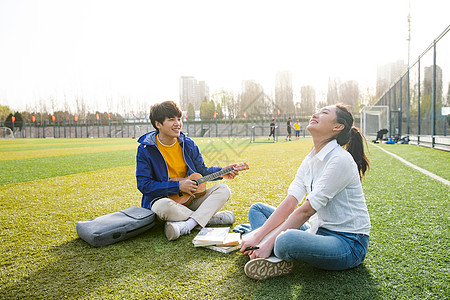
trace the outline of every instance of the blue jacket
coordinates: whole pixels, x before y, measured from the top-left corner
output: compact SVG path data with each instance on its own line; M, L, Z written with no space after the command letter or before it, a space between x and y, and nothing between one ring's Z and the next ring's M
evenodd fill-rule
M150 209L152 204L156 199L179 193L179 181L169 181L168 168L163 156L159 150L156 143L156 131L152 131L140 137L138 141L140 144L137 151L137 162L136 169L137 189L143 194L141 204L142 207ZM202 156L197 146L194 141L186 136L181 132L178 139L183 152L184 159L188 167L188 176L194 173L199 173L204 176L221 170L221 167L206 167Z

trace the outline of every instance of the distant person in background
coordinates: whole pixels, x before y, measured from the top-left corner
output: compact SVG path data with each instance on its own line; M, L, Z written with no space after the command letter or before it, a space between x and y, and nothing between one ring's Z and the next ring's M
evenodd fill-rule
M251 206L248 212L251 230L256 230L243 237L241 252L250 256L250 260L245 266L244 271L248 277L259 280L293 272L293 261L303 261L319 269L330 270L345 270L358 266L365 259L369 243L370 220L362 187L361 180L369 166L368 160L364 152L364 138L358 129L353 126L353 116L346 106L339 104L324 107L318 112L313 114L307 127L313 139L314 148L303 160L288 190L286 197L276 208L263 203L256 203Z
M299 139L300 137L300 132L301 126L300 128L300 123L297 119L297 121L294 125L294 127L293 125L295 131L296 139Z
M275 138L275 119L272 119L272 122L270 124L270 133L268 138L270 141L270 137L272 136L274 140Z
M377 141L383 141L383 136L388 133L388 130L386 129L382 129L378 131L377 130L377 135L376 139L371 142L378 143L380 143Z
M291 128L292 130L291 121L291 117L289 117L287 123L287 133L286 140L292 141L291 140Z

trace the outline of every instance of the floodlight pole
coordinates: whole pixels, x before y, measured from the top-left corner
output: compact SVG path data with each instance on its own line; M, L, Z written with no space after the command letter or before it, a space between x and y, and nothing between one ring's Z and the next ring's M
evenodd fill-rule
M408 22L408 39L407 37L408 45L408 52L407 73L407 134L409 137L410 131L410 51L411 31L411 12L410 14L411 7L411 3L409 0L409 11L407 20Z
M433 149L435 145L436 127L436 41L434 41L433 48L433 70L432 91L432 147Z

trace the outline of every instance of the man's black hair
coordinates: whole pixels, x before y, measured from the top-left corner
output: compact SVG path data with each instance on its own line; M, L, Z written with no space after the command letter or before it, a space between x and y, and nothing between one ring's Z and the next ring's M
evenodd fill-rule
M152 106L150 110L150 119L152 124L154 128L158 131L158 129L155 122L157 121L162 124L165 120L167 118L179 117L179 119L182 115L182 112L177 104L173 101L164 101L166 102L159 103Z

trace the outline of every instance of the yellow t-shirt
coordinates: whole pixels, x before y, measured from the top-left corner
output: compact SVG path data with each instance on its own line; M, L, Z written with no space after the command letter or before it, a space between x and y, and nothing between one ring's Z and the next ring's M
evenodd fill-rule
M300 127L298 123L295 123L294 126L295 130L298 130L296 131L300 130Z
M187 171L187 164L185 163L181 147L177 139L173 145L167 146L161 143L157 137L157 145L165 160L168 166L169 178L180 177L182 178L186 177Z

